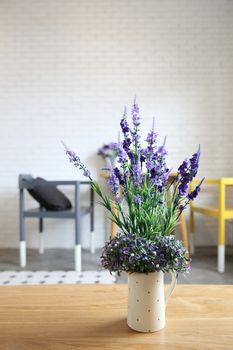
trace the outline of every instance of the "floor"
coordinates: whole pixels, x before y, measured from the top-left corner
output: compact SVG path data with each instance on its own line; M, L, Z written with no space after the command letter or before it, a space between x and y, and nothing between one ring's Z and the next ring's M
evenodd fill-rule
M226 252L226 271L223 275L216 271L217 258L216 254L217 250L215 247L197 247L195 255L192 257L191 270L187 276L179 275L178 283L193 284L233 284L233 247L227 247ZM35 250L28 250L28 262L26 270L36 270L53 271L59 270L68 271L73 269L74 263L73 250L51 249L47 249L43 255L41 255ZM14 249L0 249L0 270L20 270L18 263L19 259L18 250ZM83 271L92 270L100 270L101 268L99 258L102 250L99 250L93 255L88 251L83 250L82 255ZM117 283L126 283L127 279L126 275L122 274L118 279Z
M57 271L42 271L44 270L36 271L24 270L22 271L8 270L6 271L0 272L0 285L31 285L70 284L111 284L116 283L116 274L110 275L107 270L97 271L93 271L89 270L87 271L83 271L79 273L75 271Z

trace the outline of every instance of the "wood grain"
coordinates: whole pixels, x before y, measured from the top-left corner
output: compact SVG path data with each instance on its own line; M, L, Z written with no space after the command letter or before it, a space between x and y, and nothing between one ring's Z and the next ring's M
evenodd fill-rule
M233 350L233 286L181 285L177 287L169 302L167 309L167 324L165 329L157 333L144 334L135 332L129 329L126 323L127 303L127 285L70 285L56 286L7 286L0 287L0 350L40 350L109 349L150 350L159 349L178 350L183 349L187 350L204 349L218 350L223 349Z

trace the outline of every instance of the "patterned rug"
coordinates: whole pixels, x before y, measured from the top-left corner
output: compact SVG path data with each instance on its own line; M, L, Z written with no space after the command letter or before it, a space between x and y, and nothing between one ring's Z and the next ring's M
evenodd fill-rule
M0 285L33 285L66 284L111 284L116 283L116 275L114 274L110 275L109 271L104 270L102 271L84 271L80 273L73 271L4 271L0 272Z

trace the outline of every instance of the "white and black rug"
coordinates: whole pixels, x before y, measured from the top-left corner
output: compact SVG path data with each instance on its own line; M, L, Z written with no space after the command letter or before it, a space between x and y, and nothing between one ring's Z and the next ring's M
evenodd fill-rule
M73 271L0 271L0 285L34 285L69 284L111 284L116 283L116 275L114 274L111 275L108 271L104 270L100 271L84 271L80 273Z

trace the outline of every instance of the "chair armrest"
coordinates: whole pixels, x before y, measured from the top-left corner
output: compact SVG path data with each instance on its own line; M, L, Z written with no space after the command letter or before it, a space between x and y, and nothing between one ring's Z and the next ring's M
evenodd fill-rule
M79 185L90 185L93 183L90 181L77 181L81 184Z
M203 181L203 185L219 185L221 180L222 179L206 179ZM192 186L193 185L197 185L202 181L199 179L195 179L193 180L192 181L190 185Z
M76 186L77 184L84 185L91 185L91 181L84 181L66 180L46 180L46 184L44 181L42 184L43 187L54 185L52 186L69 186L71 185ZM40 180L36 179L34 179L31 175L25 176L21 176L20 174L19 179L19 188L22 189L31 189L35 187L36 185L40 185Z
M221 180L223 184L224 185L228 185L233 186L233 178L222 178Z

